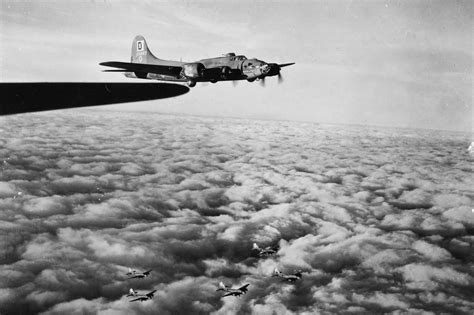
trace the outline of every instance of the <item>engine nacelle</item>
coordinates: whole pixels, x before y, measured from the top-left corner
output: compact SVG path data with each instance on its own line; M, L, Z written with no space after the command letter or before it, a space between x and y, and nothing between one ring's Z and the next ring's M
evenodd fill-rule
M183 73L185 77L195 79L200 78L203 76L203 72L205 68L203 64L201 63L189 63L183 65Z
M148 73L144 72L134 72L134 73L137 78L146 79L148 75Z
M227 79L231 77L232 71L230 67L226 66L222 67L221 72L221 76L223 80Z

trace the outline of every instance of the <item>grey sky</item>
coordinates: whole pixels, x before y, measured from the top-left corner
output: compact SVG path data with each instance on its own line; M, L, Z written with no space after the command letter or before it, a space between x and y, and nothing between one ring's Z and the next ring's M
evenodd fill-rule
M201 1L143 1L139 2L115 1L1 1L1 81L133 81L118 74L102 73L98 62L109 60L129 61L132 38L138 34L144 35L153 53L163 58L190 61L219 55L231 51L271 62L296 62L295 66L284 69L285 83L278 85L275 78L269 78L264 89L257 83L240 82L235 88L229 82L197 86L188 95L170 100L118 105L113 108L148 110L181 113L315 121L320 122L365 124L472 131L472 5L470 1Z

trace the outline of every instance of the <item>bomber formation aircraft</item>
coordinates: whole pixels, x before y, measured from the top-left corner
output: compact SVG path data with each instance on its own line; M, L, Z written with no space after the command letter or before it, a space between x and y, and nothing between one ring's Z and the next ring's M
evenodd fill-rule
M225 293L221 297L232 296L239 297L247 293L248 289L249 283L243 285L237 288L233 288L224 284L221 280L216 291L222 291ZM297 271L292 274L285 274L278 270L278 267L275 267L272 276L281 278L283 281L292 282L302 279L302 271ZM130 302L139 301L141 302L153 299L154 293L158 290L154 290L146 294L141 294L137 291L130 287L129 293L125 296L133 298ZM253 250L256 251L259 257L267 257L275 254L279 249L278 245L271 247L260 248L256 243L253 243ZM128 268L127 276L131 276L127 279L132 279L136 278L141 279L149 277L152 269L140 273L135 270L131 268Z
M239 296L243 294L247 293L249 284L246 284L236 289L233 289L227 286L222 282L220 282L216 291L223 291L227 292L223 295L223 297L228 296Z
M264 248L260 248L256 243L253 243L253 245L252 250L260 257L264 257L271 256L275 254L276 254L279 249L279 247L278 245L272 246L274 247L269 246Z
M127 279L132 279L137 278L139 279L149 277L152 270L151 268L150 270L140 273L136 272L135 270L131 271L128 272L127 275L133 275Z
M291 274L284 274L280 271L279 271L277 267L275 267L273 275L273 277L280 277L282 280L290 282L295 282L298 280L302 279L302 272L300 271L296 271L295 273Z
M129 292L126 296L126 297L135 298L129 301L131 302L138 301L142 302L153 299L154 295L154 293L158 290L154 290L146 294L141 294L137 291L136 291L132 288L130 288ZM150 270L140 273L133 269L129 268L128 267L128 271L125 275L132 276L127 279L135 279L133 278L141 279L149 277L152 270L151 268Z
M154 297L154 293L158 290L154 290L144 295L136 295L138 296L134 299L130 300L130 302L138 301L142 302L145 301L150 300Z
M228 53L223 56L199 60L194 62L189 62L166 60L160 59L151 53L144 37L139 35L134 38L132 45L131 58L131 62L109 61L100 63L100 65L109 67L118 68L111 70L104 70L104 72L124 72L126 77L145 79L151 79L163 81L186 82L189 87L194 87L197 82L210 82L244 80L251 82L259 79L263 84L266 77L278 76L280 83L282 79L280 71L284 67L295 64L293 62L281 64L264 62L255 58L248 59L244 56L233 53Z

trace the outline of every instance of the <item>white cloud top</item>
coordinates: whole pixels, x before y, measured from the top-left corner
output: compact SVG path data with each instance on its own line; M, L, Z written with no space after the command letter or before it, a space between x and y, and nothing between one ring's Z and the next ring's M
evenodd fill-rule
M472 309L473 269L472 158L465 149L467 135L415 130L405 130L247 120L77 110L5 117L0 122L2 136L0 154L4 160L0 174L0 313L36 313L61 314L78 312L108 314L205 314L250 313L303 314L347 312L462 313ZM234 287L250 282L248 293L240 298L223 298L215 291L220 280ZM154 299L141 303L129 303L124 296L131 286L141 292L157 290ZM302 269L303 278L295 284L288 284L270 276L276 266L286 274ZM263 259L254 258L251 249L254 242L263 247L279 244L278 254ZM143 271L152 269L151 277L141 280L126 280L127 267Z

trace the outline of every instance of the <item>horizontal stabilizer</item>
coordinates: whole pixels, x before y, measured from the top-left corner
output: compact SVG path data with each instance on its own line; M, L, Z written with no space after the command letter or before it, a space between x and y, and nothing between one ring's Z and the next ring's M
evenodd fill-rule
M132 72L152 73L162 75L173 76L178 78L181 72L182 68L177 66L168 66L152 64L146 64L132 63L113 61L105 62L100 63L100 65L109 67L120 68L127 71Z

